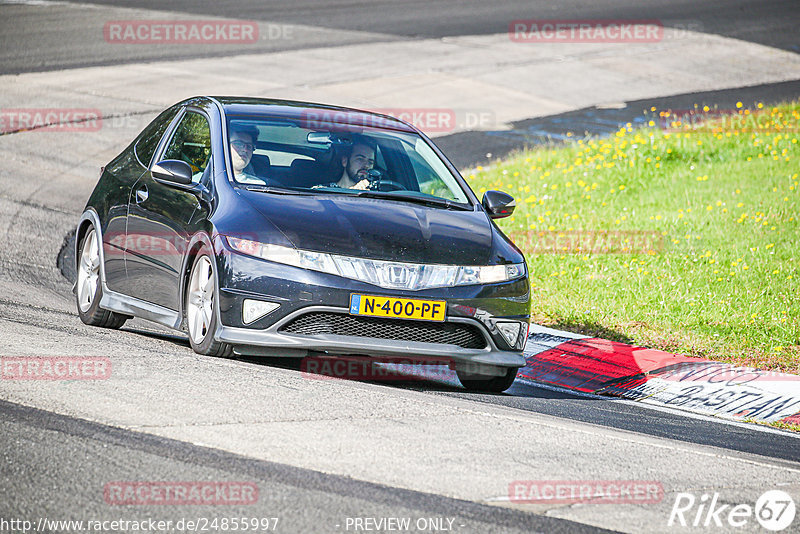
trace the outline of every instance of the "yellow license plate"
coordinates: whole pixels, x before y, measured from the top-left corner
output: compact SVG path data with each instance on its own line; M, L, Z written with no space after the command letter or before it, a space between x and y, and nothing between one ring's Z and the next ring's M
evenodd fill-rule
M353 294L350 301L350 314L370 316L435 321L445 321L446 301L436 301Z

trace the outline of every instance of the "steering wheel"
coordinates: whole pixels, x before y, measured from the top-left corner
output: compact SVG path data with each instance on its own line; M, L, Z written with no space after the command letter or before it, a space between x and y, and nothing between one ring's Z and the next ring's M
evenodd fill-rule
M380 191L389 191L404 190L408 188L396 181L385 178L386 173L378 169L372 169L368 171L368 178L370 182L370 189Z
M406 188L401 184L395 181L391 180L386 180L380 179L375 182L372 182L376 185L375 189L381 191L390 191L405 190Z

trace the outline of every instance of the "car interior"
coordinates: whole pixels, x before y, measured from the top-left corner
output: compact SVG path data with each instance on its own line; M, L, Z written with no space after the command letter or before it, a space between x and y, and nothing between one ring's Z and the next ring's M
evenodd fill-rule
M266 179L265 183L291 188L307 189L325 187L341 178L344 168L341 159L350 152L354 134L367 136L376 144L374 164L370 172L371 190L390 193L399 192L436 197L465 203L466 199L455 182L449 185L441 178L451 173L441 164L435 169L440 159L429 149L427 155L422 155L425 145L411 136L404 137L394 132L363 131L337 125L326 128L304 128L291 121L264 119L233 119L229 126L235 124L258 128L259 132L251 160L256 176Z
M307 188L338 181L343 173L342 157L346 152L347 147L334 145L330 145L321 150L316 148L302 147L294 145L282 145L278 143L258 141L251 161L257 176L269 178L273 181L289 187ZM375 167L384 177L390 175L383 153L379 144ZM419 190L411 184L403 183L404 188L411 190ZM283 164L273 164L273 160L279 161Z

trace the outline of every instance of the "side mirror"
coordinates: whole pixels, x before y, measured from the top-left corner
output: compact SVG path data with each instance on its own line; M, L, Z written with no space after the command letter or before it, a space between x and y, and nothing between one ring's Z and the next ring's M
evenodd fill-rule
M492 219L497 219L506 217L512 214L516 206L515 199L509 194L500 191L490 190L485 193L481 203Z
M180 160L162 160L154 165L151 172L154 179L167 185L192 185L192 170L188 163Z

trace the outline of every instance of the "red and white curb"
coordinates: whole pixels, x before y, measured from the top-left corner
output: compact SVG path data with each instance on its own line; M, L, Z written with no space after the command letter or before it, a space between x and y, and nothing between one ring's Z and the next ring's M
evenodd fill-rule
M538 383L547 384L581 392L620 397L645 403L731 419L800 424L800 376L764 371L670 353L596 338L592 338L532 325L525 351L527 365L519 370L518 377Z

